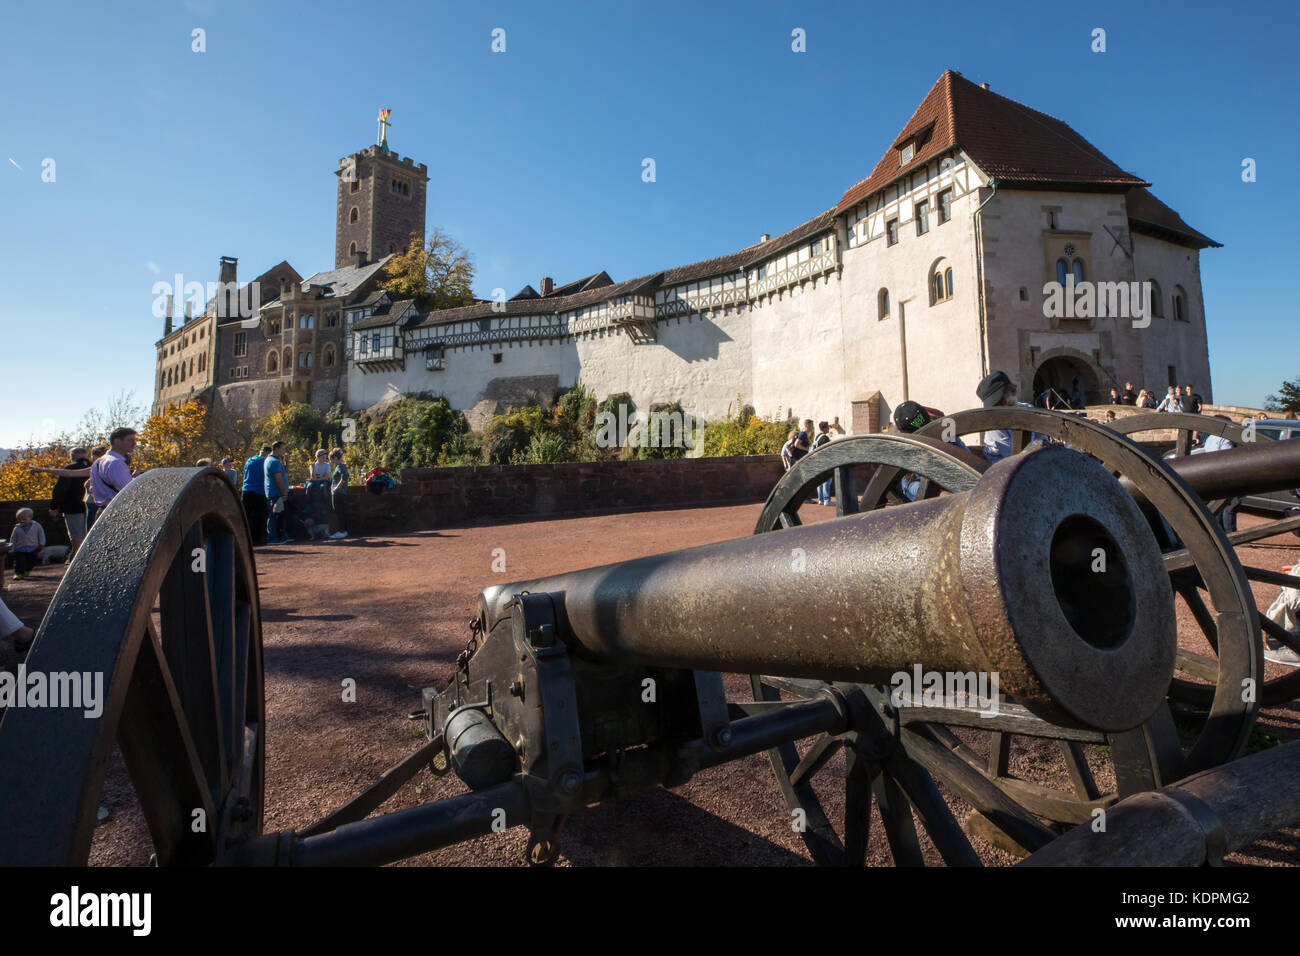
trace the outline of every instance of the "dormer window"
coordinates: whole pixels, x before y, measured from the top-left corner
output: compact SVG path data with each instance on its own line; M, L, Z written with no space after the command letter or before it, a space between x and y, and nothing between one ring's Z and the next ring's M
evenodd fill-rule
M915 156L915 142L913 141L908 143L900 149L900 166L903 166L910 162Z

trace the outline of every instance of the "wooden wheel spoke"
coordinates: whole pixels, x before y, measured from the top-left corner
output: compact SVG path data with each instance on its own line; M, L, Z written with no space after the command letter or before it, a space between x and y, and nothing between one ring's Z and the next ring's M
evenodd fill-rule
M1179 647L1176 651L1176 670L1198 679L1212 683L1217 682L1219 671L1218 659Z
M841 516L858 513L859 507L856 489L853 466L840 466L835 469L833 480L833 490L835 495L837 516Z
M778 519L782 528L799 527L802 523L795 510L784 510L779 514Z
M790 779L791 785L797 787L802 783L816 774L836 753L842 744L842 739L828 734L823 734L813 745L790 772Z
M895 779L920 817L927 832L946 864L950 866L981 866L980 861L964 832L927 771L918 763L914 762L904 754L896 752L884 761L884 771Z
M896 865L901 866L924 866L924 861L908 801L902 790L888 774L880 773L872 783L872 790L877 802L886 836Z
M906 752L933 777L937 777L954 790L993 825L1027 853L1039 848L1052 840L1056 836L1001 791L988 779L951 750L931 737L925 725L912 725L904 731L903 744Z
M217 661L206 571L194 570L199 555L208 569L211 555L204 542L201 528L196 524L186 532L177 558L169 567L159 593L162 648L193 737L206 778L210 783L212 800L217 803L229 782L229 755L224 743L228 738L218 696Z
M851 748L847 748L846 757L847 762L845 810L844 866L849 867L860 867L865 865L870 836L871 802L872 784L880 772L879 764L865 760Z
M1260 622L1262 629L1275 639L1300 654L1300 636L1294 635L1261 613Z
M1087 761L1081 744L1075 741L1061 740L1059 744L1074 786L1076 794L1080 799L1090 801L1099 799L1101 795Z
M161 649L158 635L150 622L133 671L118 728L119 745L149 827L159 865L202 863L211 859L217 826L216 809L188 723ZM196 811L202 811L202 827L196 827Z
M1190 585L1182 585L1176 591L1184 600L1209 644L1217 653L1218 649L1218 626L1215 618L1206 605L1201 597L1198 589Z

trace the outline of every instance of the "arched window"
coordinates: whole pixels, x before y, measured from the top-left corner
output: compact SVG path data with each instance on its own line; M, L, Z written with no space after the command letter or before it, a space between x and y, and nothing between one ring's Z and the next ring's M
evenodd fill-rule
M332 368L335 363L335 352L333 346L329 345L323 350L322 359L322 366L326 368Z
M887 288L881 288L878 293L878 320L883 320L890 317L890 297Z
M358 222L359 218L359 208L355 206L351 208L349 216L349 222L354 223Z
M267 364L266 368L268 373L274 373L278 371L278 352L274 350L268 351L267 360Z
M953 281L953 272L946 259L941 258L932 262L928 284L929 299L931 306L948 301L952 297Z
M314 329L314 315L310 314L303 314L299 316L299 329Z
M1069 270L1069 263L1063 258L1057 260L1056 266L1057 282L1063 287L1066 283L1067 274Z
M1085 281L1084 262L1080 259L1074 259L1072 267L1075 285L1078 285Z
M1163 303L1163 294L1158 282L1153 279L1147 280L1150 290L1150 304L1151 314L1155 317L1164 318Z
M181 382L185 381L186 375L186 367L184 362L180 366L180 375L179 377Z
M298 353L298 367L301 369L310 369L312 366L312 353L308 351L303 351Z
M1182 286L1176 285L1173 292L1173 317L1175 321L1189 322L1189 317L1186 296Z
M350 243L349 250L349 255L355 255L357 251L357 245L355 241Z

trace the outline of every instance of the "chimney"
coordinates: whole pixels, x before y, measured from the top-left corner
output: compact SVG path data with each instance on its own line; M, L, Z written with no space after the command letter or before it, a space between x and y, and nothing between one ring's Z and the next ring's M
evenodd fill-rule
M232 317L237 314L238 298L237 267L237 258L222 255L219 260L219 290L215 305L218 318Z
M763 233L760 237L760 242L767 242L770 238L770 234Z
M360 267L367 264L367 252L364 250L359 250L353 256L354 260L353 265Z
M984 90L988 90L991 88L987 82L980 83L980 88Z
M186 301L184 309L184 323L188 324L193 318L193 311L194 305L193 301Z
M223 283L232 283L237 281L237 258L225 256L219 258L219 280Z
M164 337L171 334L173 330L173 313L174 315L173 295L166 295L166 308L164 330Z
M541 280L541 296L547 296L554 290L554 282L552 277L543 277Z

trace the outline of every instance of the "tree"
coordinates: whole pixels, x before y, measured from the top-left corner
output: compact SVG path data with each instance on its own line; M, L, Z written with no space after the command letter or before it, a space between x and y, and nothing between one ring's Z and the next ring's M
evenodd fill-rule
M474 304L476 300L472 290L475 271L467 251L438 228L425 242L418 234L412 234L410 245L405 252L395 255L386 267L383 288L396 299L415 299L419 309L423 311L446 309Z
M137 450L132 461L132 470L136 472L159 467L193 467L196 460L201 456L205 429L206 407L196 399L184 404L168 407L162 413L148 417L139 434Z
M341 442L341 424L327 420L323 414L307 403L289 403L260 421L254 429L252 447L283 441L287 444L290 460L286 464L305 468L313 460L315 451L321 448L328 450Z
M1278 395L1268 395L1265 399L1265 408L1270 411L1287 412L1294 414L1300 413L1300 378L1289 381L1284 381L1278 390Z

